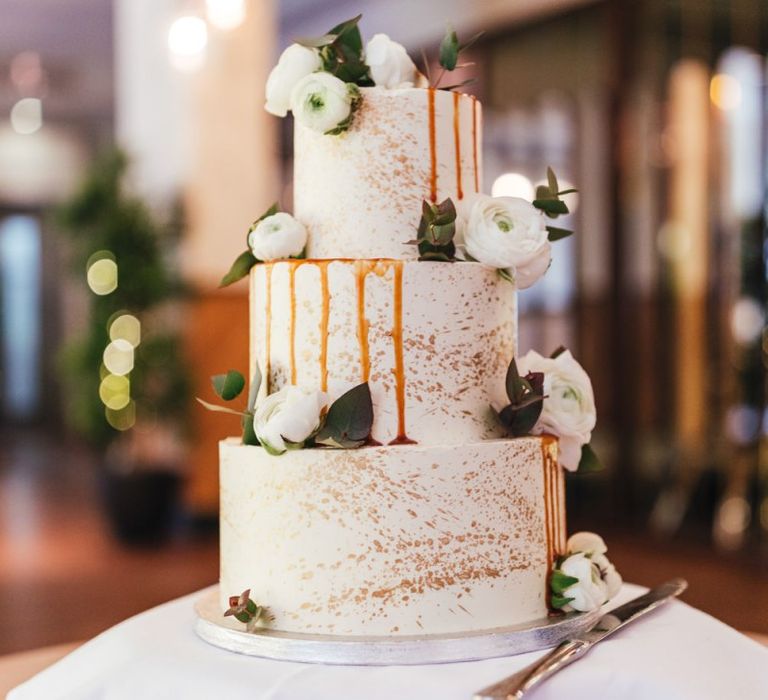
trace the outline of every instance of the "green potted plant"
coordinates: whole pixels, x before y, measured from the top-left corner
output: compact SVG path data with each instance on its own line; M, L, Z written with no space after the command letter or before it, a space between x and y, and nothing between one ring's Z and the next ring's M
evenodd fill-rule
M183 467L183 435L189 396L189 386L178 333L174 329L174 318L183 288L170 263L170 252L178 236L178 225L162 224L143 202L124 188L128 160L121 151L113 151L98 159L77 192L58 210L58 225L70 235L74 274L89 287L89 313L86 327L62 352L62 375L67 405L65 412L70 426L98 451L104 465L104 490L107 513L117 537L130 542L156 541L166 535L177 498Z

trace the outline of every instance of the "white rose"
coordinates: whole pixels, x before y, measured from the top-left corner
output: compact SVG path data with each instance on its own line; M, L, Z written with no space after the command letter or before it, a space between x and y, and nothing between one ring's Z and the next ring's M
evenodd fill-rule
M290 106L290 96L295 85L305 76L318 70L322 67L322 61L317 51L297 44L292 44L283 51L276 66L271 71L266 83L266 111L276 116L285 117Z
M303 224L289 214L282 212L278 212L263 219L255 224L248 234L247 241L252 253L258 260L267 261L286 258L300 255L307 243L308 234Z
M466 222L461 225L465 249L471 257L486 265L498 268L511 268L520 288L524 288L534 283L548 269L550 258L550 245L545 221L541 213L528 201L515 197L493 197L486 195L475 195L472 199Z
M296 120L306 127L322 133L326 133L335 129L348 120L351 115L354 101L360 96L356 85L346 83L327 72L318 72L306 76L293 88L290 101L292 111Z
M365 62L369 66L371 76L375 85L388 89L413 87L415 83L418 73L415 65L402 45L393 41L385 34L380 33L374 35L368 42L365 49Z
M572 471L577 469L581 455L581 447L589 443L596 421L596 411L593 391L590 378L568 350L563 352L555 358L545 358L534 351L530 351L525 355L517 360L518 368L522 377L529 372L544 372L544 400L541 414L532 432L536 434L551 434L559 437L558 460L562 466Z
M592 611L600 607L608 599L606 585L600 575L598 567L594 563L585 553L581 552L567 557L560 566L560 571L567 576L576 578L577 582L562 591L563 598L571 598L568 604L561 609L566 611L573 610L584 612Z
M319 427L322 413L328 404L328 398L324 392L306 390L294 385L287 385L277 392L269 395L257 404L254 415L254 431L262 446L273 454L283 454L289 447L286 442L301 446Z

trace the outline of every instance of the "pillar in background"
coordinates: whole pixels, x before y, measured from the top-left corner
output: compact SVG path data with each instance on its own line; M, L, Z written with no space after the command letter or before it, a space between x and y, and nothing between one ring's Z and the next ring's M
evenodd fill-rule
M247 286L244 281L226 291L217 289L218 282L236 256L244 249L247 227L276 199L279 183L275 124L263 109L263 87L273 62L276 32L272 1L246 0L245 18L239 26L224 31L208 23L208 37L203 60L195 70L179 70L169 61L168 32L173 20L196 10L204 19L206 3L187 3L180 0L115 0L116 72L116 120L119 143L133 156L133 177L138 191L160 207L179 197L184 207L185 231L180 252L183 272L193 292L185 306L183 327L194 395L211 398L210 375L231 369L248 370L248 337ZM189 507L198 515L214 514L218 506L218 439L239 432L235 418L207 413L193 405L190 453Z

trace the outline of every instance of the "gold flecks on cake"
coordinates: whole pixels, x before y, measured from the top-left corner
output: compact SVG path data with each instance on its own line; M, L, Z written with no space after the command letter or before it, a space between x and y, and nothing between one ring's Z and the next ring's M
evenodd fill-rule
M276 628L345 634L388 633L395 624L403 634L416 632L414 617L428 615L430 631L461 628L459 621L449 622L445 615L471 616L473 629L515 623L514 616L541 614L548 562L542 440L536 437L449 447L377 447L350 451L318 450L293 452L277 458L267 456L260 450L225 445L222 454L222 576L228 590L246 580L277 614ZM294 617L297 609L308 613Z

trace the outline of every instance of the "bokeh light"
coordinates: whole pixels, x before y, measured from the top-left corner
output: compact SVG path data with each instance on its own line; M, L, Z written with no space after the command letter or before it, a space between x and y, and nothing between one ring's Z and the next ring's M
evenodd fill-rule
M102 402L106 407L116 411L125 408L130 401L130 382L127 377L112 374L108 374L101 382L99 389L99 395Z
M22 135L28 135L37 132L42 126L43 121L42 104L40 99L29 97L23 98L16 102L11 109L10 118L11 125L15 132Z
M526 176L519 173L510 172L503 174L496 179L492 186L492 196L497 197L518 197L531 201L534 199L535 191L533 184Z
M196 70L202 65L208 40L208 31L206 22L198 16L189 15L177 18L172 24L168 33L168 46L172 63L176 68L186 71Z
M761 337L765 322L765 318L762 306L756 299L744 296L738 299L734 304L731 310L730 319L731 332L736 342L743 345L748 345L757 341Z
M230 30L236 28L244 21L246 14L246 5L244 0L206 0L206 12L209 22L219 29L226 30Z
M125 339L119 338L110 342L105 349L103 355L103 361L104 365L110 373L120 376L125 375L131 372L134 366L134 349L132 344Z
M87 281L90 288L95 294L102 296L106 295L114 291L118 285L118 270L116 262L113 255L108 251L99 251L91 256L87 264Z
M714 75L710 82L710 98L714 105L720 109L726 111L735 109L741 104L742 94L742 88L740 82L734 77L725 73Z
M141 343L141 324L138 318L131 314L121 313L112 319L109 324L109 333L110 339L114 341L120 339L127 341L131 346L136 347Z
M134 401L130 400L122 409L113 409L109 407L105 407L105 416L108 423L114 428L121 431L127 430L133 427L136 421L136 407Z

